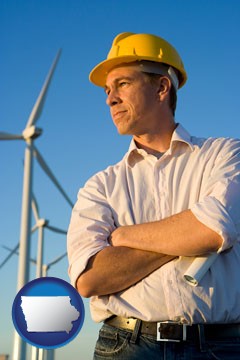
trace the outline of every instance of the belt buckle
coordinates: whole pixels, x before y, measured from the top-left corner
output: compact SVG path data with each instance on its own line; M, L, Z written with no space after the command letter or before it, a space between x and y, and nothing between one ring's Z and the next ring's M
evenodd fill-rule
M186 341L187 333L186 324L181 324L177 322L167 321L163 321L161 322L157 322L157 341L173 342L177 342ZM176 325L181 326L182 330L181 334L181 338L177 339L169 338L162 338L161 332L161 328L162 324L164 326L165 324L170 325Z

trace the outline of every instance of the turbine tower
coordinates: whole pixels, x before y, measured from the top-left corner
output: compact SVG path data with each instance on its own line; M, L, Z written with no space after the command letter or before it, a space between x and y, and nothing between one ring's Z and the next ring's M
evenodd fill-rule
M32 347L32 359L47 360L54 360L55 358L55 353L54 349L47 350L45 349L38 349L34 347ZM65 257L66 257L67 253L64 253L48 263L42 264L42 277L47 277L48 275L48 271L52 266L56 264L60 261ZM14 248L12 249L4 245L2 245L2 247L10 252L11 256L14 254L19 255L18 249ZM30 258L30 261L38 267L38 260L37 260ZM67 232L66 231L58 229L60 231L56 231L63 234ZM36 270L36 275L38 272L38 270Z
M54 265L64 258L67 254L66 252L60 256L48 263L43 263L44 236L44 229L46 228L51 231L59 234L66 235L67 231L51 225L49 221L45 218L41 218L39 212L39 207L36 198L32 192L32 201L31 205L33 214L35 219L35 224L30 231L32 235L37 229L38 231L37 260L30 258L30 262L36 265L36 278L43 277L47 277L48 270ZM54 360L54 356L55 352L54 349L49 350L37 348L33 346L31 348L31 360ZM5 245L1 247L9 251L9 254L3 261L0 265L0 270L14 254L19 255L18 249L19 247L19 243L12 249Z
M32 190L33 168L33 155L36 157L39 163L55 183L64 196L72 206L71 202L55 178L43 159L39 152L34 145L34 140L41 135L42 131L41 129L35 126L42 112L48 89L50 84L62 50L59 50L56 56L34 106L22 134L12 134L0 132L0 140L24 140L26 144L24 163L23 188L22 201L21 226L20 234L19 257L17 291L19 291L29 280L30 239L31 235L31 212ZM13 350L13 360L26 360L26 344L15 331L14 347Z

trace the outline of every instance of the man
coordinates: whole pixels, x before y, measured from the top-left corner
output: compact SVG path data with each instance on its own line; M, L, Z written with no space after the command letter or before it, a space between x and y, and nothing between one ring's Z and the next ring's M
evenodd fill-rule
M107 99L113 121L119 133L133 136L128 152L120 162L93 176L79 192L78 199L73 211L68 234L69 272L72 283L83 297L91 297L91 314L96 322L104 321L95 350L94 359L207 359L238 359L240 352L240 281L239 277L240 251L240 141L232 139L202 139L191 136L181 125L176 123L174 117L178 89L185 84L187 77L181 58L173 47L162 38L148 34L122 33L115 38L107 59L95 67L90 74L90 81L105 88ZM217 258L196 287L189 285L182 276L196 257L218 252Z

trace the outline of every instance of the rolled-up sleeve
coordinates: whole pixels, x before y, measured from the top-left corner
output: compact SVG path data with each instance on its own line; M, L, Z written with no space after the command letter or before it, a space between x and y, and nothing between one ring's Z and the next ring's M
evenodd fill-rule
M99 174L97 174L88 181L83 188L79 189L78 198L72 212L67 238L67 244L69 263L69 268L68 270L72 285L76 287L76 280L86 267L89 259L94 255L109 245L108 242L108 237L114 229L114 222L111 209L105 198L103 182Z
M222 149L219 153L215 160L211 175L204 186L204 191L199 201L192 206L191 210L197 218L201 222L219 234L223 239L222 246L217 250L220 252L232 247L236 241L240 241L240 142L236 140L226 140Z

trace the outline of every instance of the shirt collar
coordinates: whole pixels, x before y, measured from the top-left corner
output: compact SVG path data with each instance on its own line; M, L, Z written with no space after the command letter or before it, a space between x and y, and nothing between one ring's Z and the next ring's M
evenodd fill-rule
M171 155L173 151L174 148L176 147L177 143L184 143L189 146L192 152L194 149L193 142L192 144L191 136L187 131L181 124L177 124L177 126L173 133L171 140L169 149L166 151ZM135 163L143 159L147 154L145 150L137 148L137 147L135 142L133 138L130 144L129 149L126 155L126 159L129 166L133 167Z
M181 124L177 124L177 126L174 132L173 133L170 145L170 151L172 152L173 144L179 142L186 143L190 148L192 152L194 150L194 146L193 144L191 135L188 132Z

